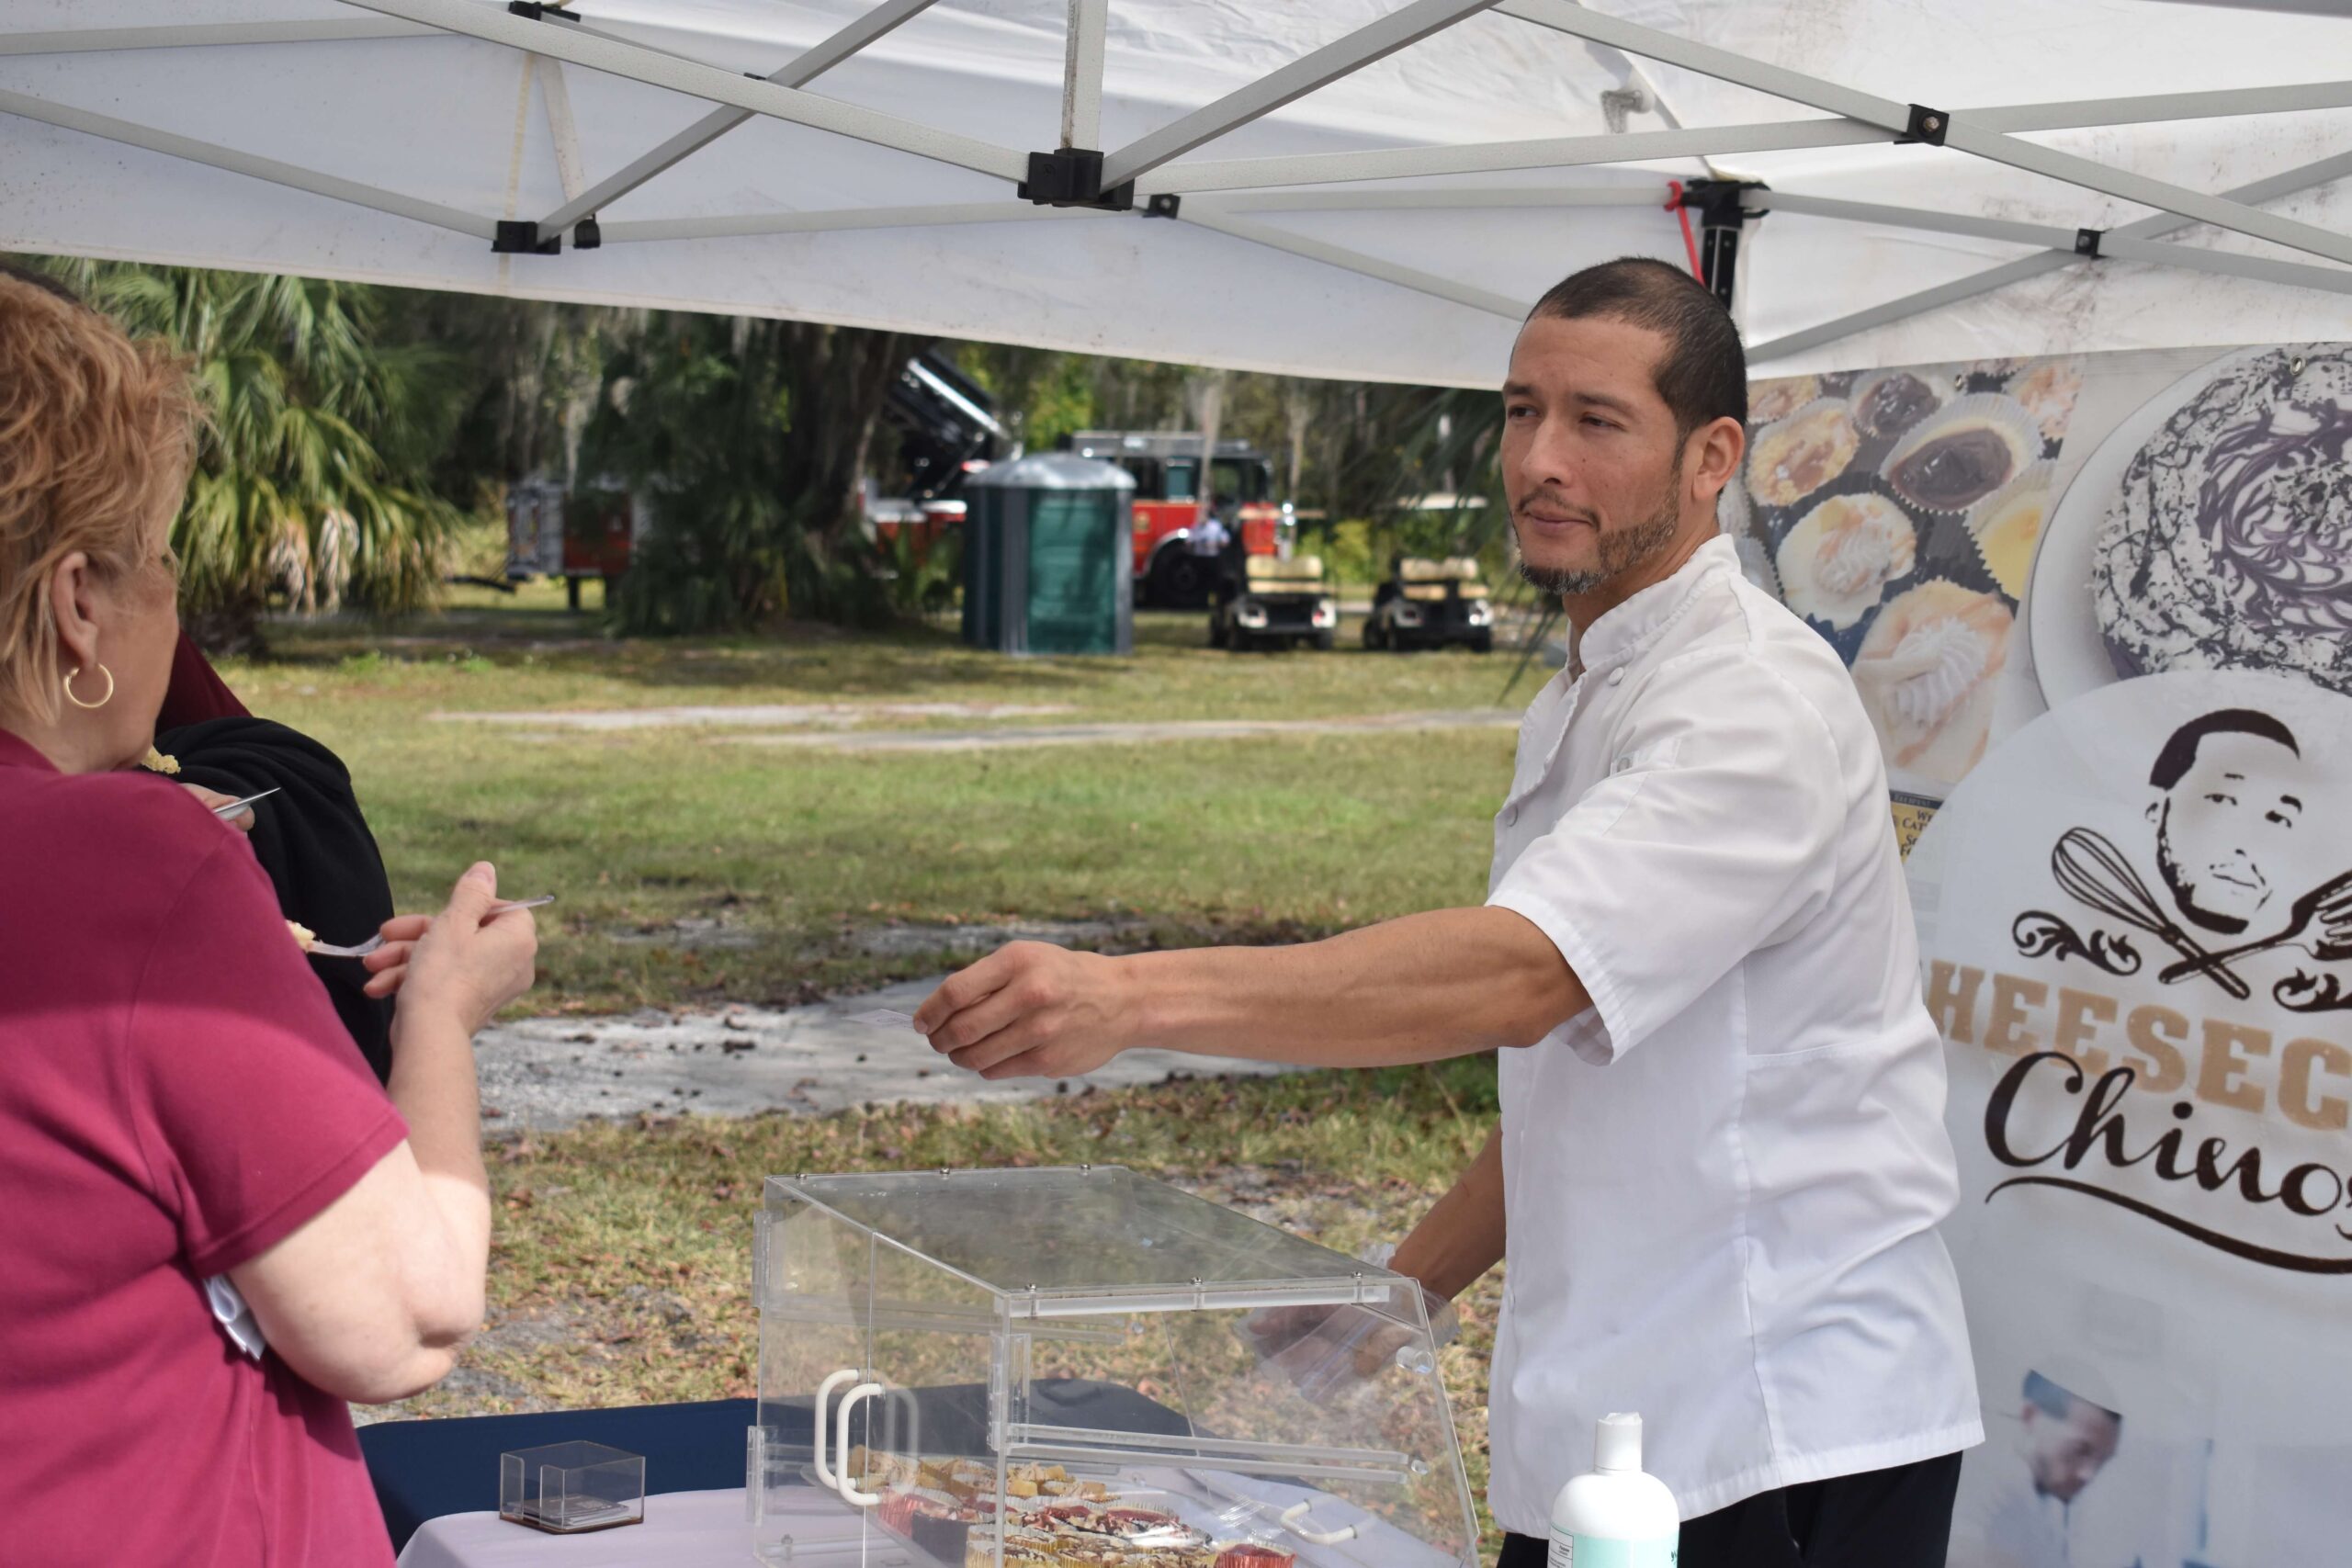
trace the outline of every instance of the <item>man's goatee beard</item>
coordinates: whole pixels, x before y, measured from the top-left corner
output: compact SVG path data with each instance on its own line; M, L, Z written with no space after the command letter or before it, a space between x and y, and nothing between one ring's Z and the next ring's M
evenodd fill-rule
M1600 562L1593 570L1578 570L1538 567L1528 561L1521 545L1515 566L1521 578L1544 594L1566 597L1589 593L1668 547L1679 525L1679 512L1670 498L1667 506L1641 523L1614 534L1602 534L1599 543Z

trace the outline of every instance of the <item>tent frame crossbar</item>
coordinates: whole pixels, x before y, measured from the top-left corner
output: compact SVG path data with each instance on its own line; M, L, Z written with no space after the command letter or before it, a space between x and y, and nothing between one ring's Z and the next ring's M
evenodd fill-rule
M537 220L540 234L560 234L756 117L753 109L728 106L716 110ZM933 5L937 0L886 0L770 74L766 81L786 88L798 88Z
M1710 46L1585 10L1567 0L1503 0L1499 13L1849 118L1860 120L2005 164L2340 262L2352 263L2352 238L2041 145L1974 123L1967 117L1890 100Z
M1529 303L1285 230L1272 227L1206 203L1186 203L1182 213L1182 220L1236 238L1458 304L1516 322L1524 320Z
M1905 207L1813 197L1760 189L1747 193L1742 203L1748 212L1782 211L1827 219L2021 243L2086 257L2102 256L2174 265L2188 269L2352 294L2352 271L2168 243L2119 232L2064 229L2060 226L1942 213Z
M1839 317L1750 347L1749 359L1759 363L1790 356L1830 343L2007 287L2089 259L2070 249L2047 251ZM2352 151L2297 166L2234 188L2226 193L2231 199L2252 204L2272 201L2352 176ZM2109 231L2102 246L2110 255L2118 240L2151 242L2192 226L2192 220L2161 212Z
M633 43L583 33L571 25L532 20L464 0L343 0L343 4L529 52L547 54L572 64L1009 180L1018 180L1026 171L1026 158L1010 148L776 84L662 53Z
M0 89L0 114L11 114L107 141L209 166L487 241L495 240L497 225L491 218L273 159L9 90Z
M1102 179L1104 190L1121 186L1207 142L1251 122L1332 82L1375 62L1494 5L1498 0L1413 0L1400 8L1281 67L1256 81L1104 156Z

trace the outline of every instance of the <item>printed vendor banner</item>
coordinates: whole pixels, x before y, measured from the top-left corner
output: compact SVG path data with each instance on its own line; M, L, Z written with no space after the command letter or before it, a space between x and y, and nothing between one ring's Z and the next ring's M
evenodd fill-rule
M1946 1232L1964 1287L1990 1440L1964 1462L1951 1560L1955 1568L2241 1568L2352 1562L2352 345L2308 345L1917 367L1758 383L1749 463L1724 513L1748 571L1822 631L1849 664L1884 749L1917 921L1928 996L1946 1042L1962 1201Z

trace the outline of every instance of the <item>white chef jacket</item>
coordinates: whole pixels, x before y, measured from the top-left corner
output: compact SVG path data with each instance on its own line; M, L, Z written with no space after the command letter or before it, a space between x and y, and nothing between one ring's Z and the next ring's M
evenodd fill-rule
M1957 1201L1939 1038L1923 1002L1916 941L1878 744L1846 670L1826 641L1742 575L1730 540L1714 538L1677 572L1602 615L1525 714L1510 795L1497 818L1489 903L1524 915L1557 946L1594 1004L1531 1049L1502 1052L1500 1073L1509 1266L1491 1389L1492 1514L1507 1529L1544 1538L1556 1489L1592 1464L1594 1420L1611 1410L1645 1417L1644 1467L1665 1482L1690 1519L1763 1491L1951 1453L1983 1440L1959 1286L1935 1226Z

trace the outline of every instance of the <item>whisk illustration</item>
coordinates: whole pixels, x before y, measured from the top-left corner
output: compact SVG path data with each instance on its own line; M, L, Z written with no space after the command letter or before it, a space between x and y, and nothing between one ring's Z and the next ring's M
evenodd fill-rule
M2091 829L2077 828L2064 832L2052 852L2052 872L2060 888L2079 902L2103 915L2152 934L2181 954L2188 966L2184 973L2206 972L2234 999L2249 997L2251 987L2227 966L2235 953L2210 953L2165 913L2155 896L2120 851L2106 837ZM2168 969L2163 978L2174 977Z

